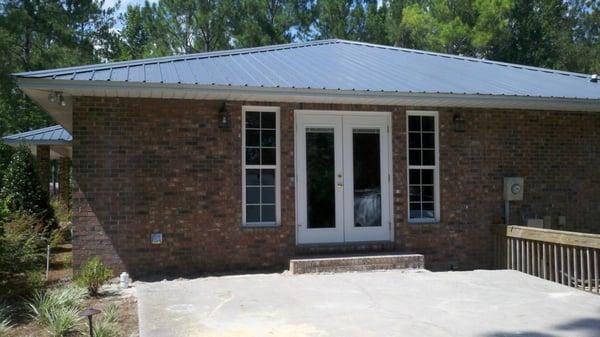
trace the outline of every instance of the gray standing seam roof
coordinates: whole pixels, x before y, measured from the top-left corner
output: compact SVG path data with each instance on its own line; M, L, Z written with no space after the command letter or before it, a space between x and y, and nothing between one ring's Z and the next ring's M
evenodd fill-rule
M469 94L558 98L600 99L600 83L591 82L589 75L485 60L467 57L335 39L252 48L92 65L14 74L17 78L30 78L81 81L100 81L146 83L229 86L371 91L410 93L424 93Z
M71 142L72 138L71 134L60 125L56 125L49 127L43 128L6 136L2 138L5 143L12 144L22 143L25 144L67 144Z

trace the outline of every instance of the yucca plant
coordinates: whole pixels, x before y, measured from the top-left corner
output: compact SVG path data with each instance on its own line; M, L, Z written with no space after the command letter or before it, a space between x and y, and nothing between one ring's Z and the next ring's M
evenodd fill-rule
M94 337L114 337L118 335L118 331L117 326L113 323L107 321L106 318L104 318L100 320L93 326L93 333Z
M27 304L31 312L32 318L42 325L48 327L52 324L59 324L60 320L60 317L55 317L55 312L59 312L63 309L73 309L77 314L77 310L87 295L87 291L83 288L76 286L69 286L52 289L45 292L36 292L33 297Z
M8 318L0 320L0 337L3 337L8 336L12 328L11 323L11 321Z
M12 328L10 316L10 309L7 305L0 304L0 337L4 337L7 336L11 329Z
M51 337L64 337L69 335L76 331L81 317L78 316L78 309L71 307L58 307L48 312L46 328Z
M118 321L119 313L119 308L117 304L111 303L112 304L108 304L103 310L102 320L103 318L103 320L109 323L115 323Z
M55 299L54 300L61 306L74 307L79 307L79 306L87 296L87 290L79 286L73 285L69 285L69 286L51 289L48 294Z

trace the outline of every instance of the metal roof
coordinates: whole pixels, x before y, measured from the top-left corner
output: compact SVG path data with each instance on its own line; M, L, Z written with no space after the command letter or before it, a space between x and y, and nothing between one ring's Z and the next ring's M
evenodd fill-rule
M56 125L49 127L43 128L6 136L1 139L8 144L24 144L44 145L69 144L72 140L71 134L60 125Z
M454 94L541 97L553 98L600 99L600 83L592 83L590 75L505 63L467 57L341 40L335 39L252 48L92 65L14 74L17 78L28 78L95 82L127 82L131 83L230 86L264 88L312 89L411 93Z

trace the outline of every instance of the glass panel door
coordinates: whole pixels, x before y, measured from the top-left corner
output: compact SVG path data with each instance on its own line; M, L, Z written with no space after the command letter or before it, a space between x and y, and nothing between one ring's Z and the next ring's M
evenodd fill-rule
M332 115L298 115L297 120L297 141L296 145L297 157L297 217L298 243L326 243L343 242L344 238L343 223L343 172L342 129L342 120L340 116Z
M307 228L335 228L335 167L334 128L307 128L305 136L306 138L306 144L307 190Z
M352 140L353 156L354 210L354 227L377 227L381 226L381 181L380 156L380 133L378 128L368 129L357 128L353 130Z
M389 121L387 116L343 116L344 168L345 231L344 238L345 242L375 241L390 240L390 205L388 143L389 139L388 130Z
M297 223L298 243L328 243L391 240L390 225L389 145L389 116L378 114L336 113L326 112L324 113L300 113L296 115L296 121Z

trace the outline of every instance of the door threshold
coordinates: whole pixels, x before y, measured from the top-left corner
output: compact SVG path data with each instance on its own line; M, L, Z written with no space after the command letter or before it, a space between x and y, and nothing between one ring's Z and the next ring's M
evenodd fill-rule
M369 241L359 242L337 243L323 243L301 244L296 245L295 254L296 256L307 255L322 255L345 254L366 254L371 253L394 252L395 248L395 243L392 241Z
M301 248L320 247L327 247L342 246L351 247L351 246L370 245L393 244L394 242L390 240L380 240L376 241L367 241L345 242L341 242L319 243L299 243L295 246Z

